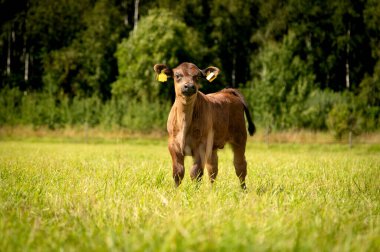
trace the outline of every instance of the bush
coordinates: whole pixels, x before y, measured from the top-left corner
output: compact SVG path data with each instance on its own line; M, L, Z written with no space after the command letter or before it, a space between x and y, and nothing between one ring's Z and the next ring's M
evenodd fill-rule
M328 117L330 112L335 104L339 104L344 102L344 98L342 94L333 92L329 90L320 90L318 89L311 92L306 101L305 105L305 109L302 113L302 123L303 127L314 130L324 130L328 129L327 122Z
M121 128L130 130L131 131L137 131L148 132L154 130L162 130L166 128L167 113L168 115L170 108L169 102L163 103L159 101L150 102L144 101L129 100L125 97L121 98L113 98L104 104L102 113L100 117L100 124L103 128L110 129L117 129Z
M355 98L352 93L344 93L343 98L340 102L335 104L331 110L328 115L327 121L327 125L330 131L334 133L335 137L339 139L349 132L351 132L354 134L360 134L362 130L360 126L360 121L361 119L357 110L356 96Z
M6 88L0 90L0 125L10 125L12 126L21 123L20 106L21 108L22 98L24 94L16 88L12 88L12 89L6 87Z
M164 129L166 128L167 115L170 109L169 103L162 104L158 101L150 102L145 101L141 102L133 101L128 104L127 110L124 113L121 120L120 126L128 129L134 131L144 131L144 132L153 130Z
M254 68L253 72L259 72L251 84L253 98L248 98L255 108L257 117L266 125L280 129L293 128L299 128L303 126L302 113L305 109L305 103L314 85L314 77L311 66L297 55L295 55L292 48L298 43L294 33L290 32L281 43L268 43L259 54L257 58L252 63L251 68Z
M375 67L373 76L365 76L360 84L360 92L357 99L359 112L362 119L360 122L363 129L370 130L375 130L380 128L380 60Z

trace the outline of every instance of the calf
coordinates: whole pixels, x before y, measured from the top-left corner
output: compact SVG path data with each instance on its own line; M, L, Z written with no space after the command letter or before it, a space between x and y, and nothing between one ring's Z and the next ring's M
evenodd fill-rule
M206 95L199 91L199 79L203 77L210 81L216 78L220 70L215 67L211 67L201 70L195 65L191 63L183 63L172 70L163 64L157 64L153 67L160 81L166 81L167 77L174 78L175 91L176 97L168 118L167 127L169 138L168 148L172 158L173 166L173 176L176 186L180 185L185 173L184 162L184 156L192 156L194 163L190 175L193 181L202 179L204 167L206 166L209 176L211 182L214 182L218 173L218 161L217 150L223 148L226 143L230 143L234 154L234 163L236 174L240 180L241 188L246 189L245 180L247 172L247 163L245 157L245 150L247 138L247 133L244 116L244 111L248 122L248 130L251 136L255 131L255 126L252 121L251 116L244 98L241 93L234 89L230 88L224 89L216 93Z

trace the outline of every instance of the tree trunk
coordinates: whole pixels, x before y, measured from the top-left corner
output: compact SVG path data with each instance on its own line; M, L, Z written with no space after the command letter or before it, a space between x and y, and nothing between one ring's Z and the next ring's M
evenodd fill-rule
M7 59L7 63L6 74L9 76L11 73L11 49L12 39L11 39L13 31L11 25L11 28L8 35L8 48Z
M352 148L352 132L350 129L349 134L349 148Z
M139 4L139 0L135 0L135 4L134 19L134 30L136 30L138 23L138 15L139 17L138 12Z
M269 123L266 128L265 137L265 141L267 146L269 146L269 140L270 128Z
M350 70L349 61L350 47L350 43L349 45L350 39L350 29L347 30L348 41L346 49L346 62L345 66L346 72L346 88L349 89L350 89Z
M29 78L28 79L29 75L29 54L27 51L25 54L25 63L24 78L25 82L27 82ZM26 51L26 48L25 49Z
M125 13L124 18L124 24L127 28L129 26L128 13L128 3L127 1L123 1L121 5L122 5L123 9L125 10L124 13Z
M24 37L24 41L23 52L24 68L24 81L26 82L28 81L29 71L29 54L27 50L27 39L25 35Z
M232 71L231 75L232 83L232 87L235 88L236 86L236 54L234 51L232 61Z

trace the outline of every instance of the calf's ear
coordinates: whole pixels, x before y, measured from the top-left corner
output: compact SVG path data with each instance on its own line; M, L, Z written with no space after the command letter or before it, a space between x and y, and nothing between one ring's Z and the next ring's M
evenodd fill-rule
M202 71L203 76L210 82L211 82L216 78L220 71L217 67L215 67L211 66L203 70Z
M173 72L172 69L168 68L165 64L158 64L154 65L154 70L156 74L156 77L158 81L163 82L167 81L167 78L173 76Z

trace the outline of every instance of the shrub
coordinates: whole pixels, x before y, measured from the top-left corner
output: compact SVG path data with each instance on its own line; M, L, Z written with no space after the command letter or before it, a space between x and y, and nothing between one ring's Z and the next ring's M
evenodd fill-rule
M6 87L6 88L0 90L0 125L13 125L20 124L21 120L20 109L22 101L22 98L24 94L16 88L10 88Z
M312 72L311 67L307 62L294 53L292 48L298 43L294 33L290 32L281 43L268 43L259 54L257 58L252 63L251 68L254 68L253 72L259 72L252 82L254 99L249 99L253 104L257 112L258 117L267 124L276 128L282 129L289 128L298 128L302 127L302 113L305 109L305 103L314 85L314 76Z
M325 130L328 128L327 124L327 120L330 112L334 106L334 104L338 104L343 102L344 98L342 94L333 92L329 90L320 90L318 89L311 92L306 101L305 105L305 109L302 113L302 123L303 127L314 130Z
M328 114L327 123L329 130L333 132L336 138L340 139L344 135L351 131L354 134L359 134L362 130L359 123L360 119L359 114L357 110L357 106L356 99L352 93L344 93L343 99L338 103L336 103Z

